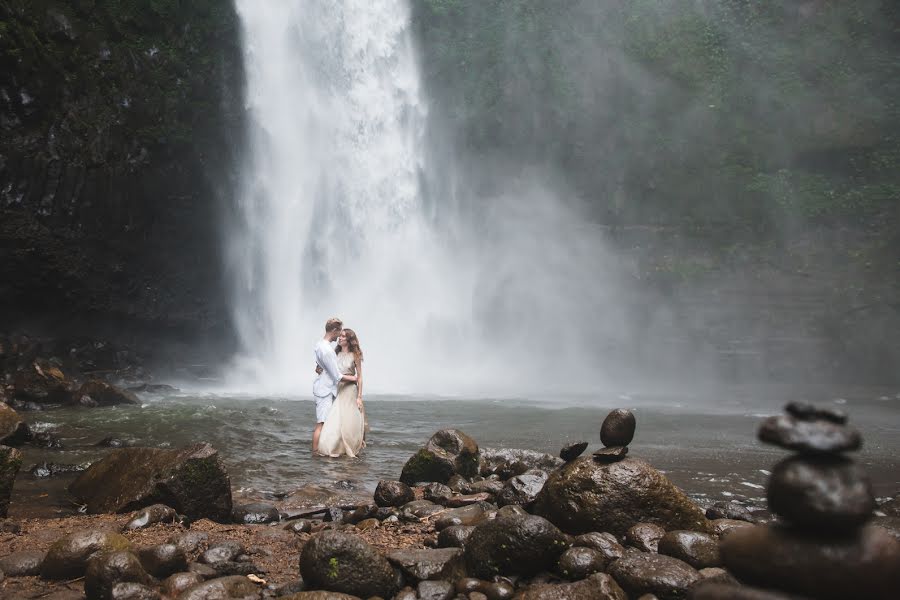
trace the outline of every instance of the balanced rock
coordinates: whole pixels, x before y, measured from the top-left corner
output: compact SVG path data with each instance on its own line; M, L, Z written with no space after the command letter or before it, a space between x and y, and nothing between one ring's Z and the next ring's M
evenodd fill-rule
M559 454L560 458L566 462L568 462L577 458L585 451L589 443L585 441L581 441L567 444L561 449Z
M856 529L872 517L876 502L870 481L863 468L851 460L838 456L808 456L798 455L783 460L774 467L768 484L767 495L770 510L786 519L792 525L809 528L813 532Z
M690 586L701 579L698 571L686 563L673 557L658 554L631 552L612 563L608 572L630 596L635 597L649 593L655 595L661 600L675 599L676 600L685 598Z
M531 515L514 515L489 520L475 527L465 544L465 561L469 574L485 579L489 579L497 575L529 575L553 568L559 557L570 545L568 538L555 526L544 518Z
M658 553L678 558L697 569L702 569L712 567L718 567L721 563L718 538L712 535L691 531L676 531L667 532L658 542Z
M101 530L83 530L68 535L58 540L51 545L41 566L41 577L48 579L73 579L84 575L89 557L95 553L109 553L131 550L131 544L125 537L117 533Z
M18 446L29 440L31 436L30 430L26 422L15 410L4 403L0 402L0 445L13 446Z
M858 450L862 444L862 439L858 430L845 425L826 420L800 420L790 415L777 415L764 419L758 431L758 438L762 441L791 450L806 453L834 453Z
M829 407L819 407L807 402L795 401L785 405L785 411L789 414L797 419L807 421L825 420L837 424L845 424L848 418L845 412Z
M595 451L592 456L595 461L603 463L609 463L616 462L623 459L628 453L628 446L609 446Z
M626 409L615 409L609 413L603 422L600 433L601 442L607 447L618 446L627 446L633 439L636 426L636 422L634 414L630 411Z
M624 535L631 526L640 522L655 523L667 530L684 529L711 533L712 529L700 508L660 472L642 460L629 458L610 464L597 463L590 457L580 457L551 474L534 503L533 512L546 518L568 533L576 534L600 531L606 531L618 536Z
M113 600L113 587L119 583L128 583L149 584L151 579L144 569L136 556L130 552L122 551L106 553L99 553L92 556L88 561L86 569L84 587L87 598L99 600Z
M596 573L583 580L573 583L566 583L553 585L547 584L536 584L527 588L517 596L517 600L627 600L628 596L610 575L603 573Z
M666 533L666 530L658 524L641 522L636 524L629 528L625 535L625 539L627 544L644 552L657 553L659 542Z
M157 503L161 499L177 511L193 519L208 518L226 523L231 519L232 503L230 480L216 450L210 444L200 443L183 449L172 450L154 448L123 448L112 450L110 454L83 473L69 486L69 491L87 505L88 513L126 512Z
M811 535L784 527L772 526L757 526L732 531L719 542L723 565L740 580L749 584L763 586L824 600L854 598L894 598L900 591L900 542L881 527L868 526L850 536L827 537Z
M518 505L526 507L531 505L543 487L548 478L548 474L540 470L529 470L528 472L513 477L508 480L496 498L498 506L513 505Z
M8 509L14 483L17 474L22 465L22 453L17 449L5 446L0 446L0 518L5 518L8 513Z
M75 394L75 398L79 399L85 396L90 397L98 406L110 406L123 404L140 405L140 401L134 393L117 387L101 380L93 379L84 383Z
M409 485L419 482L433 482L446 483L455 473L469 478L479 473L479 449L474 440L461 431L453 429L446 429L435 432L423 449L419 450L404 466L399 480Z
M366 598L373 596L392 597L397 590L394 571L387 559L357 536L345 534L335 531L324 531L312 537L303 548L300 560L300 574L311 588L338 592Z

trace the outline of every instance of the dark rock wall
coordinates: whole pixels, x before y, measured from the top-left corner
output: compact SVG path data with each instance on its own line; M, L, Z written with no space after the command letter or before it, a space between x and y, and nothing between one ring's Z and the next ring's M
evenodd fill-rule
M224 0L0 0L0 330L28 324L52 328L87 329L102 326L111 334L139 331L184 337L225 330L218 222L233 186L235 154L240 147L242 75L238 22L231 3Z

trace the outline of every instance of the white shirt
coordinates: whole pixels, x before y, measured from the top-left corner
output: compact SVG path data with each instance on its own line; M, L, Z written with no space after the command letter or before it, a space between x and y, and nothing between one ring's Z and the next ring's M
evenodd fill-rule
M322 398L330 396L336 396L337 392L337 385L342 380L342 375L338 367L336 354L334 349L328 341L322 339L316 344L315 351L316 364L324 370L316 378L313 385L313 392L314 396Z

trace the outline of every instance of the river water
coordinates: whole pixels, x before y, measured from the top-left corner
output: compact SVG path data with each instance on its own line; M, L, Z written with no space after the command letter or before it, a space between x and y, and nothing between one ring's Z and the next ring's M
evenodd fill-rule
M744 499L762 503L767 472L787 452L756 442L755 431L762 417L777 412L787 400L808 399L849 411L852 423L864 433L864 448L858 455L870 474L879 498L900 491L900 393L894 389L861 389L755 387L751 388L724 388L699 394L638 394L614 393L580 396L529 398L453 398L383 395L366 398L370 424L369 445L359 459L329 459L312 456L309 447L314 418L314 404L309 400L227 396L205 393L142 394L142 407L71 409L27 413L33 429L54 432L61 438L63 449L24 448L25 462L16 483L9 515L15 517L71 514L77 507L67 499L64 489L72 477L36 478L28 469L39 462L80 463L97 460L110 451L95 444L110 435L140 446L175 447L206 440L220 450L238 497L270 499L312 484L368 494L381 478L397 479L405 461L438 429L455 426L473 437L481 446L526 448L556 454L566 441L588 440L592 449L600 447L599 428L607 411L616 407L632 408L637 418L637 432L629 455L646 459L697 500Z

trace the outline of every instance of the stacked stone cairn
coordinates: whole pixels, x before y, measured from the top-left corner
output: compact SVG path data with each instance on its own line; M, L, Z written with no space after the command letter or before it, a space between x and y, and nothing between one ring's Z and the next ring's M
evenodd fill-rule
M594 460L603 463L616 462L624 458L628 452L628 445L633 440L636 427L636 420L634 414L626 409L615 409L609 413L603 422L600 433L601 442L605 447L593 453Z
M795 452L775 466L768 482L767 497L770 510L780 519L773 525L744 528L731 532L722 539L720 550L724 565L741 581L811 598L900 598L900 543L884 529L868 524L876 504L871 484L863 469L847 453L861 449L861 433L847 424L847 416L841 411L795 402L786 406L786 413L765 419L757 432L760 440Z

